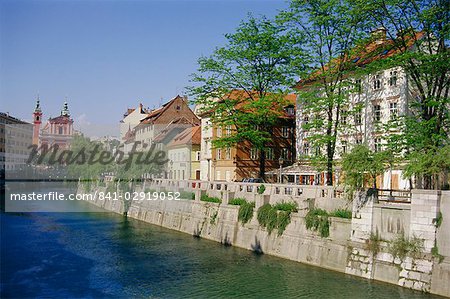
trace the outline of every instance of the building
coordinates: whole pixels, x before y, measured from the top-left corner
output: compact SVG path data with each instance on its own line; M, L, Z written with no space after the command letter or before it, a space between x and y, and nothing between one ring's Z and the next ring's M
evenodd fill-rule
M142 103L139 107L138 113L133 110L128 110L122 123L124 126L129 125L126 131L121 138L121 144L120 149L127 155L131 150L142 151L149 150L153 145L157 150L164 151L167 155L167 145L172 142L176 135L180 134L185 129L200 125L200 120L189 107L187 98L178 95L158 108L151 110L142 108ZM169 177L169 169L165 169L165 177ZM186 178L189 175L185 174Z
M150 145L161 132L163 135L175 127L174 125L177 124L181 127L185 125L184 129L188 126L195 126L200 125L200 120L189 107L187 98L178 95L158 108L150 111L140 122L134 129L135 133L135 141L139 142L139 149L146 144ZM181 128L177 133L177 134L181 132Z
M202 126L201 149L200 157L201 159L201 180L240 181L246 178L255 178L259 177L259 158L260 152L248 141L239 143L229 148L216 148L212 145L214 140L231 134L235 128L233 126L219 127L211 123L210 112L200 113ZM280 110L282 110L277 123L273 129L272 134L272 139L266 151L265 167L268 180L277 181L277 175L271 172L279 168L280 162L284 165L290 165L294 162L295 156L295 104L296 98L294 94L290 94L284 97L288 104ZM237 109L241 109L249 100L243 91L235 90L228 95L229 98L238 99Z
M385 145L386 133L382 126L398 116L407 115L410 102L414 100L413 89L404 71L399 67L393 67L372 74L347 78L356 88L349 94L348 105L342 112L340 118L340 129L337 137L335 158L337 161L356 144L366 144L374 151L381 151ZM299 177L299 183L314 184L326 184L325 173L312 170L308 162L308 157L314 155L310 140L311 132L305 129L305 125L315 117L323 117L323 115L309 115L302 107L302 100L298 98L296 123L297 131L297 150L299 163L285 171ZM386 39L386 32L383 28L373 31L371 41L355 53L348 59L355 65L352 67L362 67L376 60L389 58L398 52L390 45L393 41ZM410 182L402 177L402 169L388 170L376 180L377 187L383 189L410 189ZM303 81L299 81L295 87L300 90L307 89L309 84L314 78ZM333 184L339 184L340 178L340 172L337 166L333 179ZM415 39L419 40L423 37L423 33L417 33ZM345 111L356 111L355 107L362 107L358 111L349 113ZM388 134L397 134L399 131L391 130ZM411 40L411 50L414 50L413 38Z
M170 159L169 172L169 177L173 179L182 180L189 179L196 180L200 180L200 154L201 132L201 126L195 126L187 128L173 138L173 139L167 146L168 158Z
M37 145L41 148L50 148L53 146L57 146L61 149L66 149L70 148L70 143L75 132L74 127L74 122L70 115L67 102L65 102L59 116L49 118L42 128L42 119L43 113L40 106L40 101L38 98L35 109L33 112L33 144Z
M5 175L5 172L19 170L25 166L30 156L33 134L33 128L32 124L26 122L2 112L0 115L0 169L2 179Z
M134 129L143 119L147 117L149 113L149 109L144 108L142 103L140 103L137 108L128 108L126 112L125 112L121 121L120 122L120 134L119 138L120 140L124 140L125 136L129 131Z

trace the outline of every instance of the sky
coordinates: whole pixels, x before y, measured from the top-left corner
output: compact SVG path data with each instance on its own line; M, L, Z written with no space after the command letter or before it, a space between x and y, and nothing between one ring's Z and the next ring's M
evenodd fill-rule
M288 5L284 0L224 0L108 1L42 1L0 0L0 111L25 120L31 120L38 93L45 118L58 116L66 97L76 126L84 123L115 124L119 122L127 108L136 107L140 101L147 107L153 108L184 92L184 88L189 85L189 75L195 72L199 56L211 54L215 47L225 45L224 33L231 33L250 11L254 16L265 15L271 18Z

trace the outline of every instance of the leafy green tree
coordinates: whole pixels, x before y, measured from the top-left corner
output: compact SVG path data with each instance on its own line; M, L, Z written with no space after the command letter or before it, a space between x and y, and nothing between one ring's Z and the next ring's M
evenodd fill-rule
M342 163L342 169L345 175L345 183L350 186L354 190L361 190L367 182L366 179L367 177L371 180L368 183L372 184L375 189L376 185L376 177L385 172L385 162L387 158L388 152L373 152L365 145L358 145L353 148L351 152L343 156Z
M115 162L113 160L109 163L103 163L100 161L100 157L103 147L101 143L93 141L86 137L81 135L76 135L71 142L70 150L66 150L60 153L61 157L67 161L67 170L70 177L88 181L98 180L98 179L102 173L113 171Z
M357 112L358 107L351 107L349 100L349 95L357 90L356 83L348 78L351 68L351 52L365 33L359 29L364 25L364 19L357 13L352 12L352 7L348 1L333 0L329 1L319 0L308 1L304 0L293 0L289 8L278 16L278 20L284 27L292 41L302 48L305 55L298 61L302 66L301 80L297 85L300 104L300 113L302 129L308 132L306 140L314 153L305 158L310 159L321 170L327 170L327 184L332 185L333 164L335 157L337 136L342 127L342 114Z
M224 46L216 49L210 57L201 57L198 61L198 71L192 78L193 86L188 88L190 94L196 98L195 103L200 107L202 111L210 113L211 121L214 127L232 128L230 134L225 134L213 141L213 146L217 148L230 147L242 142L248 142L255 148L259 150L259 176L264 178L266 157L265 152L271 139L273 129L279 119L283 109L288 103L285 96L293 82L294 75L298 73L296 59L302 56L298 48L292 44L290 38L283 34L283 28L264 17L257 19L251 16L239 25L234 33L225 35L228 43Z
M416 0L353 0L352 4L362 16L368 20L371 27L380 27L384 28L390 41L387 45L386 51L396 52L388 59L378 60L371 64L366 70L371 73L397 66L404 70L408 78L408 93L411 99L408 115L403 118L404 129L402 133L405 146L404 150L407 161L406 168L406 174L412 176L423 177L423 187L428 188L437 187L436 174L449 171L448 164L444 163L430 167L434 158L445 152L444 148L449 144L450 121L449 112L449 103L450 77L449 73L450 59L449 43L450 31L450 0L428 0L424 1Z

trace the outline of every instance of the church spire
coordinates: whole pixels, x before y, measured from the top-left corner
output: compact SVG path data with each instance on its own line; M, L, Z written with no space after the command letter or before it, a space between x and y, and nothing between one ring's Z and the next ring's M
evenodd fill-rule
M67 97L64 103L63 109L61 111L61 116L66 116L70 117L70 113L68 108Z
M40 101L39 95L38 93L37 98L35 109L34 112L41 112Z

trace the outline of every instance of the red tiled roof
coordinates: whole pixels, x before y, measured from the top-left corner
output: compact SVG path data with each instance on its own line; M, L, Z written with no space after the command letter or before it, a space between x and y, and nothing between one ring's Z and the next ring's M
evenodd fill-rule
M61 124L65 124L73 122L73 120L68 116L60 115L60 116L52 118L48 118L50 119L48 120L50 123Z
M200 145L201 141L201 127L199 126L193 126L195 127L187 128L183 131L174 137L174 138L171 143L169 143L168 147L172 147L180 145Z
M254 91L249 92L242 90L233 90L227 95L226 95L221 99L216 102L219 103L225 100L232 100L236 101L235 108L239 110L240 109L245 108L245 105L250 103L252 98L256 101L259 97L258 92ZM295 110L296 104L296 95L291 93L283 96L283 98L285 101L283 107L280 107L273 104L272 109L275 111L292 105ZM281 114L280 117L292 117L285 112L284 111L282 116ZM200 113L201 115L206 114L210 114L206 110ZM272 93L267 93L267 96L275 95Z
M141 124L149 124L153 122L155 120L170 106L169 104L179 98L181 98L182 97L178 95L172 99L168 102L164 104L160 107L154 110L150 111L148 115L141 121Z
M389 39L382 41L374 39L364 45L356 47L351 55L343 58L346 69L351 69L357 67L363 67L375 61L387 58L401 53L405 50L409 49L419 40L425 36L425 32L416 32L415 34L409 36L405 35L405 40L407 49L402 50L398 47L395 47L395 40ZM323 74L323 71L327 71L331 68L341 64L339 59L335 59L329 64L324 67L324 70L320 69L312 73L311 76L306 79L298 81L294 87L298 89L304 86L314 82Z

